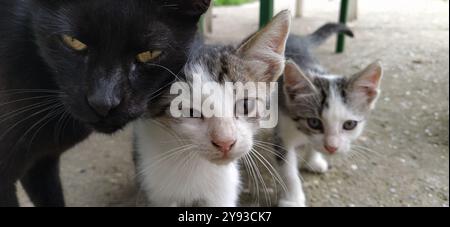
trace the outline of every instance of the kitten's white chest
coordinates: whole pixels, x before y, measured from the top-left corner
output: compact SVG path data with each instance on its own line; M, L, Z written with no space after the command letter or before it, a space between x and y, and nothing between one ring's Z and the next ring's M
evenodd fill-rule
M184 140L181 138L177 138L162 127L157 123L149 121L138 121L135 125L137 139L138 155L138 168L142 185L147 193L148 197L155 206L171 206L175 204L178 206L190 206L198 202L205 203L204 206L235 206L239 187L240 183L238 167L236 163L232 163L228 165L220 166L212 163L201 157L192 155L194 151L187 146L179 148L182 144L174 142L178 139Z

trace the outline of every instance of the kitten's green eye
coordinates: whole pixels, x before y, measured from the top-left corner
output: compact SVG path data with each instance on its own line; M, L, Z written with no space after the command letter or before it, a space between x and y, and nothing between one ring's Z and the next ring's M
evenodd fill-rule
M73 37L66 35L62 35L62 39L65 44L70 48L76 51L82 51L86 49L87 49L87 45L83 43L77 39Z
M147 63L154 60L159 57L162 53L162 51L156 50L152 51L148 51L141 53L136 56L137 61L139 61L141 63Z
M344 124L343 128L348 131L354 130L358 125L358 122L357 121L349 120L348 122L347 120Z
M307 118L307 123L310 128L314 130L323 130L323 124L321 120L317 118L309 118L308 120Z

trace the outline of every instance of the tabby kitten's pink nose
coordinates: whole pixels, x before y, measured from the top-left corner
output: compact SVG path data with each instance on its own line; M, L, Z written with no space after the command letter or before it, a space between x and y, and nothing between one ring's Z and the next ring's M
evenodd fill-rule
M335 154L337 152L338 148L337 147L325 145L325 149L331 154Z
M212 144L221 151L225 155L227 155L231 150L236 143L237 141L234 139L230 140L212 140Z

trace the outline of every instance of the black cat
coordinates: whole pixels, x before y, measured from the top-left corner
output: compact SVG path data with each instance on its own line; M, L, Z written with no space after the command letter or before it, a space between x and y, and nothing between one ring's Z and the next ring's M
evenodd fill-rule
M160 91L176 79L176 75L185 63L190 44L194 39L199 18L208 8L210 0L8 0L0 0L0 206L18 206L15 184L19 179L34 204L38 206L65 206L59 175L59 158L63 152L88 137L92 131L112 133L122 128L129 122L139 117L158 96Z

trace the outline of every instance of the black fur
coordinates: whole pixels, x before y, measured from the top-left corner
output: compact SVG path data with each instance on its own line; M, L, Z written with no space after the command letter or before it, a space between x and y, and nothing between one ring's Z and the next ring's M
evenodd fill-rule
M36 206L65 206L59 176L59 158L61 153L88 137L93 130L105 133L112 133L124 127L127 123L143 114L159 94L159 89L167 86L176 79L173 74L178 73L186 61L189 47L195 34L200 16L208 7L211 0L125 0L0 0L0 206L18 206L14 185L19 179ZM64 45L61 38L63 34L73 36L88 45L87 51L78 53ZM137 63L135 55L148 50L162 50L163 54L152 64ZM106 114L97 112L88 99L94 99L97 105L107 108Z

